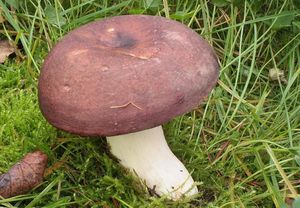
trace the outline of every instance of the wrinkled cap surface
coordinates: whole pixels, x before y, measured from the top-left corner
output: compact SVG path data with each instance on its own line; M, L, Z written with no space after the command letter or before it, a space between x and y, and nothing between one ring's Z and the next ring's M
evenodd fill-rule
M59 41L46 58L42 67L38 87L39 102L42 113L51 124L60 129L81 135L91 136L95 135L110 136L139 131L161 125L176 116L187 112L197 106L204 97L208 95L216 83L219 71L217 59L211 47L198 34L181 23L156 16L134 15L126 15L109 18L84 25L72 31Z

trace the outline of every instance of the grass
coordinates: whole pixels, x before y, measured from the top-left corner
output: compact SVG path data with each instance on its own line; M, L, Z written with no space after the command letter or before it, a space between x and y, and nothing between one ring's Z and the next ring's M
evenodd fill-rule
M178 0L110 1L52 0L40 1L36 0L4 1L0 0L1 15L6 19L0 26L0 39L11 39L19 49L19 55L9 58L5 63L0 65L0 173L4 172L27 152L37 149L45 151L49 157L49 173L43 184L28 194L8 199L0 199L0 207L176 207L289 207L293 203L294 208L298 207L300 182L300 22L299 0L241 1L232 1ZM208 99L195 110L164 125L164 129L170 145L174 152L186 165L199 185L200 194L193 199L174 202L150 196L141 189L137 182L110 157L103 139L95 138L82 138L59 131L48 124L39 111L37 100L37 80L43 59L56 42L70 30L93 20L123 14L141 14L160 15L182 22L200 34L213 45L219 58L221 67L220 81ZM269 71L274 68L282 70L286 78L272 80L269 76Z

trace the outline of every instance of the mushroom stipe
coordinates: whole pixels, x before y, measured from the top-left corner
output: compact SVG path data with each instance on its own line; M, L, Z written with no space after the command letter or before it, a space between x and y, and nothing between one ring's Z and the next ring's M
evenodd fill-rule
M160 125L195 108L208 95L215 85L218 79L219 69L217 58L211 46L195 32L181 23L156 16L138 15L126 15L113 17L93 22L80 27L72 31L59 41L46 58L42 67L38 87L39 101L41 110L46 119L57 128L83 136L106 136L112 152L120 161L122 165L137 173L150 189L155 187L155 192L160 195L167 195L170 199L177 200L184 196L190 196L197 193L197 189L192 178L184 166L173 154L168 147ZM152 160L155 155L156 161Z

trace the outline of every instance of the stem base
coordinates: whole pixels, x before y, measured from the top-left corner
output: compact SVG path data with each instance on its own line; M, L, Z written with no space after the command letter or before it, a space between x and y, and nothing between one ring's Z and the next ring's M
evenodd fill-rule
M184 196L191 196L198 193L198 191L191 176L185 167L170 150L165 139L163 131L161 126L134 133L110 137L106 137L111 149L112 154L117 157L122 165L137 174L137 175L147 186L150 189L160 196L164 195L173 200L177 200Z

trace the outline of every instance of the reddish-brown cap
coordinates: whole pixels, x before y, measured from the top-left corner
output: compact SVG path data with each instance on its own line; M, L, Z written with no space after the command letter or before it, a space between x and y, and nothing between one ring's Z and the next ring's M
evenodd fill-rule
M44 116L51 124L60 129L81 135L97 135L110 136L139 131L161 125L176 116L189 111L198 105L203 98L208 95L216 83L219 72L218 62L211 46L202 39L197 33L180 23L157 16L135 15L128 15L109 18L84 25L66 35L52 50L44 62L39 80L38 90L40 107Z

